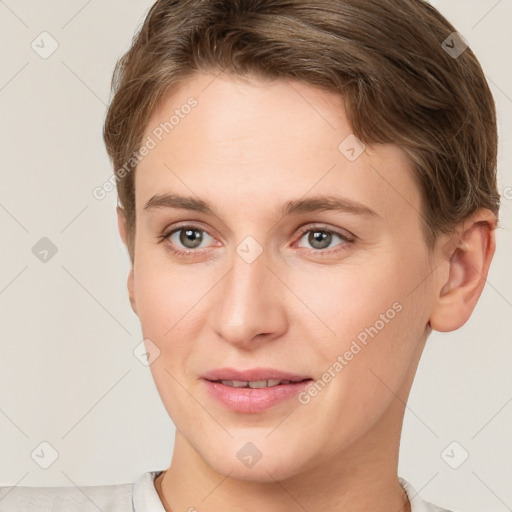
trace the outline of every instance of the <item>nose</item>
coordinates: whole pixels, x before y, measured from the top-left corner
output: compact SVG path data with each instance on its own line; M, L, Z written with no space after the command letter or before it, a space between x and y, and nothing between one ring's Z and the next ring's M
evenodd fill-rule
M272 263L265 250L253 261L235 251L232 260L232 266L217 287L215 299L216 305L212 310L211 323L216 334L229 343L239 348L251 350L265 341L270 341L280 336L286 330L288 321L286 313L286 288L277 276L277 271L271 267Z

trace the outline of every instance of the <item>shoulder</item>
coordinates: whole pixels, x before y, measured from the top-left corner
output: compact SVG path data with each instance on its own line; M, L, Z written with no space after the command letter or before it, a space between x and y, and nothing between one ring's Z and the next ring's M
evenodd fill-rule
M0 487L0 511L5 512L90 512L99 512L133 512L132 502L133 484L119 484L117 485L70 487L34 487L20 486Z

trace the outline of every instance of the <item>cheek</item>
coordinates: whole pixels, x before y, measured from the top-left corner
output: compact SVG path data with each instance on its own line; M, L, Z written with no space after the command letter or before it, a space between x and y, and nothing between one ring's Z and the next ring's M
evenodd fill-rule
M320 269L316 272L306 272L303 268L293 272L287 279L294 284L293 290L304 302L307 308L298 304L296 308L296 313L301 308L302 316L298 318L306 332L314 327L315 334L321 333L331 348L342 348L346 340L354 337L379 321L381 315L389 311L389 317L395 317L394 303L402 301L407 284L407 276L398 272L398 266L391 255L387 258L368 258L366 262L348 263L336 267L332 266ZM338 342L332 343L335 338Z
M191 285L191 277L183 278L184 272L178 274L170 269L168 265L158 265L140 258L135 273L134 287L137 304L137 312L141 325L143 337L152 341L160 351L159 355L149 367L156 387L168 414L180 429L187 426L180 424L181 419L188 417L190 405L190 395L183 389L184 377L193 347L190 341L196 337L197 322L193 322L193 312L192 307L197 301L200 290Z
M136 300L137 311L145 336L157 339L164 343L177 337L177 333L186 325L190 326L190 322L184 322L187 313L205 292L199 286L200 282L195 279L193 270L185 270L181 267L174 266L168 261L157 258L150 259L150 255L143 255L135 265L134 291Z
M428 273L428 269L420 253L411 256L407 261L398 253L374 258L372 262L344 266L335 272L332 268L323 275L302 272L296 275L294 291L306 301L309 311L296 318L298 332L309 333L310 342L318 362L316 367L319 371L331 369L336 375L334 387L337 401L350 400L363 416L368 413L368 407L390 396L389 388L396 389L408 368L414 355L417 342L424 330L428 317L427 299L428 293L423 284L418 286ZM333 365L339 360L340 355L343 361L333 369Z

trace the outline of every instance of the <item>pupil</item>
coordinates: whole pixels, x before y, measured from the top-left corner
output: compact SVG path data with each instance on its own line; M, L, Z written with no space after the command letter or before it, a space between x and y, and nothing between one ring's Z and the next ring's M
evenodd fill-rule
M203 237L201 231L193 229L181 230L180 242L188 248L194 248L198 246L201 242ZM191 243L191 245L187 244Z
M309 237L309 242L313 247L317 249L321 249L327 247L330 243L332 238L331 234L324 231L312 231ZM327 244L322 245L322 242L324 242L327 241ZM320 247L317 247L317 245L320 241Z

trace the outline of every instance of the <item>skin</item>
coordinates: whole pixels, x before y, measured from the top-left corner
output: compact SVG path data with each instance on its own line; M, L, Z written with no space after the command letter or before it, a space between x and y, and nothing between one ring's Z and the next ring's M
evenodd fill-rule
M467 321L481 293L495 247L495 217L483 208L450 235L443 235L429 254L420 228L421 196L407 155L395 145L371 145L354 161L349 161L337 147L352 132L341 96L298 82L251 80L199 73L159 105L149 121L145 137L193 95L199 103L142 161L136 171L136 230L134 263L127 282L131 305L140 320L143 333L161 352L150 368L161 399L177 428L171 465L154 483L166 511L262 511L411 511L397 476L399 445L405 406L427 337L432 328L443 332L457 329ZM200 377L205 371L227 366L238 368L272 367L319 379L365 328L372 326L396 302L403 308L306 406L293 398L259 414L235 413L210 398ZM345 197L375 210L376 216L330 211L279 216L276 209L289 200L327 194ZM171 208L143 209L149 198L167 192L208 200L216 209L216 215ZM160 244L158 237L183 220L197 225L204 238L197 249L177 232ZM336 237L315 246L311 231L299 233L301 227L319 228L356 236L353 244ZM235 250L250 235L262 246L263 254L248 264ZM252 468L241 463L236 453L249 441L258 447L263 456ZM119 232L126 244L126 225L122 209L118 209ZM193 256L175 256L169 248L197 251Z

